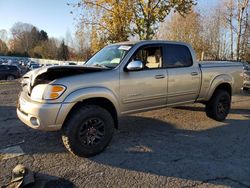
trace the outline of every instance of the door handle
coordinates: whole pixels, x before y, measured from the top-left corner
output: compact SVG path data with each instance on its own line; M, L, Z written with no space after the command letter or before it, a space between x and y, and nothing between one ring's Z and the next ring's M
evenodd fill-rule
M165 75L155 75L155 79L161 79L165 78Z
M191 75L193 76L197 76L198 74L198 72L192 72Z

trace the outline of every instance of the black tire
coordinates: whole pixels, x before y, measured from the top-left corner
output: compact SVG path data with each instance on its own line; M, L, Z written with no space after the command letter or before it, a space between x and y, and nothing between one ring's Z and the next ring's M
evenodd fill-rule
M206 107L206 115L211 118L217 121L221 121L225 120L230 111L231 105L231 97L229 93L227 91L223 90L216 90L211 99L207 102Z
M14 80L15 78L16 77L12 75L8 75L6 78L6 80Z
M73 111L66 120L63 126L62 131L62 139L65 146L71 153L80 157L90 157L95 155L103 151L107 147L113 136L114 130L114 121L110 113L105 109L95 105L87 105L79 108Z

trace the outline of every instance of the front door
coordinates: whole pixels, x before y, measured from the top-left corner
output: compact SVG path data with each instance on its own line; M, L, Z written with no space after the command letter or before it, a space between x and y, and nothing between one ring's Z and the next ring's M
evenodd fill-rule
M126 113L135 111L140 110L144 110L152 108L166 105L167 89L167 71L162 67L163 61L163 50L162 46L148 46L146 47L142 47L136 51L132 57L129 61L139 60L143 62L144 66L143 70L135 71L121 71L120 76L120 101L122 108L122 113Z

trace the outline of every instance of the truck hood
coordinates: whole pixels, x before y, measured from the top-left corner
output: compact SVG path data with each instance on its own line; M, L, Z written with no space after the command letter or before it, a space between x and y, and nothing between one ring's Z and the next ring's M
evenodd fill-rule
M108 68L106 69L102 67L76 66L72 66L68 65L70 66L55 66L45 67L33 70L27 73L23 76L22 85L22 87L28 86L27 87L29 94L31 90L35 85L41 84L45 84L50 82L56 79L70 76L87 73L105 71L103 70L108 70Z

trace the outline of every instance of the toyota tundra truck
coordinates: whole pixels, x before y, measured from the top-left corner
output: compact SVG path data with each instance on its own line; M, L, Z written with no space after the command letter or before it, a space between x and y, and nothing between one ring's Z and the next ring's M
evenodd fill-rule
M23 76L22 83L22 90L19 97L17 108L17 114L20 120L28 126L34 129L49 131L54 131L61 130L63 143L70 152L81 157L89 157L97 154L104 150L111 141L114 131L118 126L119 117L127 114L151 110L161 108L177 106L186 104L201 103L205 105L205 110L208 117L218 121L223 121L229 113L231 104L231 98L233 94L240 92L243 81L241 76L242 70L242 64L230 62L197 62L194 51L190 45L182 42L162 41L150 41L125 42L108 45L102 49L91 58L82 66L53 66L41 68L29 72Z

